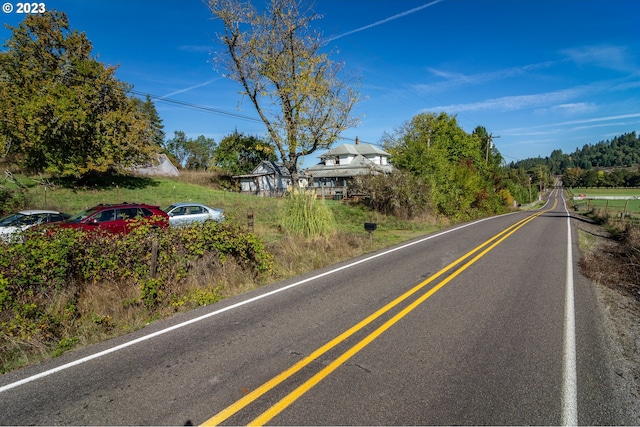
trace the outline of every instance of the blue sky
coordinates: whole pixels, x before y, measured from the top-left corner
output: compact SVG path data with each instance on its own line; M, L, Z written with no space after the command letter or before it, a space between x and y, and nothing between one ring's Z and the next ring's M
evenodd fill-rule
M479 124L498 137L493 141L507 162L550 154L556 148L566 153L640 128L640 0L316 0L314 10L324 16L314 24L330 41L328 46L335 52L331 59L345 62L346 69L360 75L362 100L353 111L361 120L358 127L343 132L344 142L352 142L357 135L361 141L377 144L384 132L389 133L422 111L455 115L461 127L470 133ZM45 7L66 12L72 28L87 33L99 62L118 66L117 78L134 85L134 92L162 98L154 100L168 138L178 129L194 138L201 134L218 141L235 130L260 137L266 134L251 104L238 94L240 87L213 68L213 53L223 48L214 36L221 28L200 0L46 0ZM15 27L25 17L15 12L18 2L9 0L15 11L0 14L1 22ZM305 157L305 167L318 162L316 155ZM11 33L2 26L0 38L5 41Z

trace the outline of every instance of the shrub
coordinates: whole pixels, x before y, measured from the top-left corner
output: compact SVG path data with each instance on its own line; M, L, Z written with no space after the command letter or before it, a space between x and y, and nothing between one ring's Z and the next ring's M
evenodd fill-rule
M17 189L13 190L8 188L0 187L0 216L4 216L10 213L24 209L29 205L29 197L28 192L23 189Z
M396 171L390 174L372 174L356 177L349 191L366 195L362 202L367 206L385 215L393 215L399 218L408 219L420 216L430 211L430 192L427 183L405 171Z
M273 271L273 256L267 252L259 238L229 221L221 224L210 222L183 228L159 230L142 223L127 235L88 233L78 230L57 228L30 230L23 236L22 243L10 244L0 242L0 359L3 373L18 355L38 353L43 349L51 354L60 354L79 342L77 335L80 328L95 329L94 335L104 338L104 334L118 333L116 329L129 330L133 327L127 323L131 310L145 310L147 318L157 317L163 309L172 311L186 304L193 306L208 304L221 298L223 283L209 283L213 274L203 278L204 283L189 278L192 272L219 269L227 263L236 263L255 280ZM99 294L102 287L117 290L108 295L103 292L105 301L115 296L123 298L119 303L109 302L109 308L83 300ZM155 241L158 249L156 270L152 272L152 250ZM120 307L123 313L118 319L114 307Z

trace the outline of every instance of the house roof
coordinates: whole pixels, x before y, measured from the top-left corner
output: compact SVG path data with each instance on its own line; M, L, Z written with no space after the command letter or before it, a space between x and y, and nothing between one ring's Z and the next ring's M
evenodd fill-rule
M376 172L380 172L389 173L393 171L393 166L389 165L378 165L373 163L362 155L358 154L348 165L337 165L327 166L323 164L317 164L307 169L307 174L314 178L318 178L337 177L341 178L367 174L373 171Z
M343 155L364 155L362 156L373 155L390 156L390 154L379 148L371 144L363 143L358 144L343 144L327 151L320 156L318 156L322 159L328 157Z
M233 178L249 178L261 176L278 175L284 177L291 177L289 170L284 166L284 163L280 162L269 161L263 160L254 169L251 174L239 175L233 176ZM302 178L306 177L304 170L299 170L299 177Z

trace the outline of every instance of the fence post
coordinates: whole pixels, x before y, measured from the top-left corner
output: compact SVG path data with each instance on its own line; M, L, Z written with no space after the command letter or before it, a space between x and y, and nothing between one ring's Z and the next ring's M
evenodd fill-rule
M249 208L247 211L247 224L250 231L253 232L254 230L254 212L252 208Z

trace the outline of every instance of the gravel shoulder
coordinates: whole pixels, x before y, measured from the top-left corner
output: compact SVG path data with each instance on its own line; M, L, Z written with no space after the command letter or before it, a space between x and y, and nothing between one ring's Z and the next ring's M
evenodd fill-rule
M589 278L593 284L604 320L603 330L610 345L611 359L610 364L615 373L614 378L630 425L640 425L640 296L637 290L637 284L627 282L619 273L621 260L615 255L620 252L621 242L613 238L606 228L583 216L572 214L573 222L577 230L580 242L582 274Z

